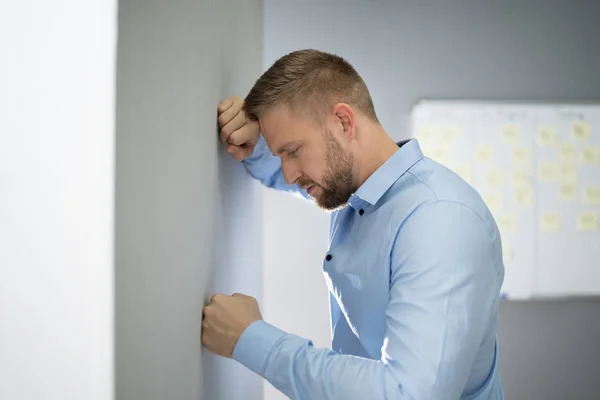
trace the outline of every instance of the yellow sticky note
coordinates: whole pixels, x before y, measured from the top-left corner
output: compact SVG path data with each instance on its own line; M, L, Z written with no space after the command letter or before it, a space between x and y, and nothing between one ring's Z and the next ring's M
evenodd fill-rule
M514 147L512 150L512 159L513 163L530 163L531 161L531 149L530 149L526 147Z
M570 142L560 142L557 148L559 161L564 161L562 162L571 161L576 161L576 149L574 143Z
M454 172L467 182L470 183L472 182L472 167L469 165L458 165L453 168Z
M582 121L578 122L575 122L572 127L572 138L575 140L582 140L586 141L589 139L591 128L590 124L586 122Z
M514 196L515 202L518 206L525 207L531 206L533 201L533 191L530 186L522 185L524 186L515 187L514 192Z
M516 224L516 219L515 215L509 214L503 214L496 217L496 221L499 229L502 233L515 232L517 223Z
M512 259L512 249L510 245L504 241L502 243L502 253L503 261L508 261Z
M429 139L433 137L435 133L435 127L432 125L425 125L418 127L416 130L416 137L419 139Z
M556 140L556 128L552 126L541 126L538 131L538 146L551 146L555 144Z
M557 165L557 176L560 182L569 183L577 183L578 172L578 168L576 163L571 162L562 162Z
M577 197L577 184L573 182L564 182L559 185L559 195L561 200L566 201L575 200Z
M600 152L599 147L586 147L582 149L581 154L581 162L584 164L598 164L599 162L599 156Z
M512 184L515 186L521 186L525 185L527 186L531 185L532 181L532 175L530 170L522 169L516 169L511 171L511 176Z
M476 147L475 151L476 159L479 162L491 162L493 159L494 152L492 147L488 145L481 145Z
M540 218L540 230L543 232L556 232L560 230L560 215L556 213L549 212L547 213L543 213Z
M483 199L488 208L493 212L496 211L496 212L502 208L502 198L500 195L496 194L488 193L483 196Z
M456 126L452 125L442 125L440 129L440 136L443 141L447 143L454 143L457 141L459 134L458 128Z
M501 136L502 140L506 143L514 144L518 142L519 140L519 126L515 125L507 125L501 128Z
M503 170L499 169L495 169L487 171L486 175L486 179L487 185L494 187L498 187L503 185L504 181L504 174Z
M541 181L552 181L557 179L558 175L558 165L554 162L538 162L538 179Z
M600 205L600 186L589 186L584 189L583 198L583 199L586 204L595 205Z
M587 212L582 212L578 215L578 219L577 224L579 230L586 231L598 231L598 220L597 213L593 211L585 211Z

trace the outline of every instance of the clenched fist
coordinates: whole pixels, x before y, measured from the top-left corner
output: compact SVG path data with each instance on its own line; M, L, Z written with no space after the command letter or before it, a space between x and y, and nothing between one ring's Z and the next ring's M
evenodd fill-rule
M227 150L238 162L252 155L255 146L258 140L260 132L259 122L248 119L242 108L244 103L241 98L235 96L222 101L217 107L221 142L227 144Z
M244 330L254 322L262 319L258 304L255 298L236 293L231 296L220 294L213 295L209 304L203 310L203 316L201 338L202 344L212 353L225 357L231 358L234 349L237 342Z

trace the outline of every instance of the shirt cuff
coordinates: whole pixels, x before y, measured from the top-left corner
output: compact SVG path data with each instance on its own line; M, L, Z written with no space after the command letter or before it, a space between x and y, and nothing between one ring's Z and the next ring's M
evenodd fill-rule
M238 340L233 351L232 358L258 374L264 377L264 372L266 368L267 360L275 345L286 333L278 328L262 320L257 320L247 327Z
M265 140L261 133L255 146L252 155L251 155L243 160L242 159L242 163L250 164L258 160L266 153L270 154L270 150L269 150Z

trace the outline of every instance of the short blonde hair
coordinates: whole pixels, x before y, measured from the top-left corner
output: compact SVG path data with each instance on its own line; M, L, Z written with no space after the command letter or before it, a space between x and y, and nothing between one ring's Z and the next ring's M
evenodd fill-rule
M304 49L292 52L280 58L258 79L245 99L244 110L249 118L255 120L261 119L268 112L281 105L285 105L294 110L302 110L316 116L319 121L330 112L331 107L339 102L348 104L367 117L378 123L372 99L366 84L351 64L340 56L313 49Z

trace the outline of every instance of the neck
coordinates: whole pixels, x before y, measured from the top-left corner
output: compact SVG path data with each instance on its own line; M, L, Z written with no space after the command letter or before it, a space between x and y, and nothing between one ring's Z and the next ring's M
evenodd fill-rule
M357 137L359 148L355 157L355 172L358 185L359 187L399 149L396 143L379 124L371 124L360 133L360 137Z

